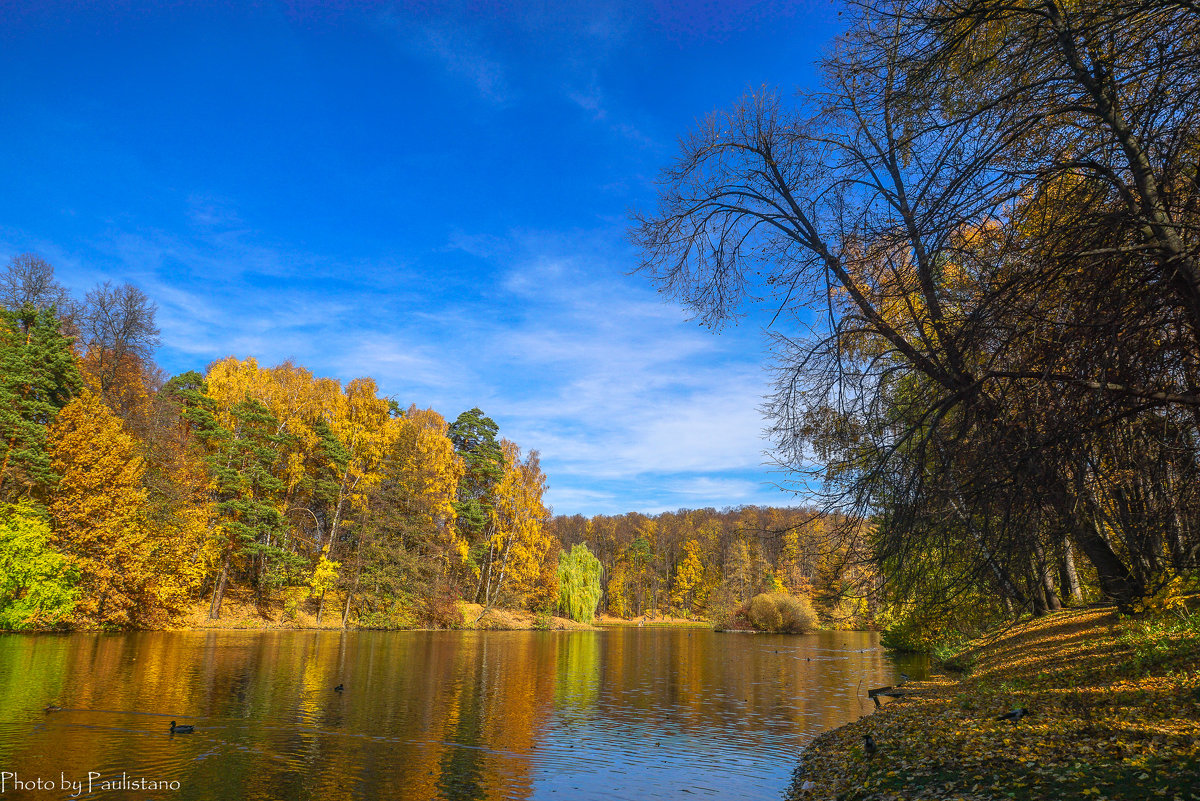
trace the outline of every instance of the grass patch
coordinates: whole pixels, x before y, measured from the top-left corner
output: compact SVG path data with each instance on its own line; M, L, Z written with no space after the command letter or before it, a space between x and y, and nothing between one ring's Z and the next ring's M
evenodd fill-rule
M1116 639L1118 644L1128 652L1128 671L1135 673L1146 673L1162 667L1194 665L1200 656L1200 612L1173 614L1157 618L1122 621Z
M974 666L978 655L969 648L962 645L955 645L937 644L931 650L930 655L935 667L953 673L964 675L969 674Z

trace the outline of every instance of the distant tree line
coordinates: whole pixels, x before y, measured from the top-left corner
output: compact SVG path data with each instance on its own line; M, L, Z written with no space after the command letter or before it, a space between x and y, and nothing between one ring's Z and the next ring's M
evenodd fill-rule
M878 611L875 596L879 577L866 561L867 527L801 507L777 508L748 506L718 511L712 508L643 515L556 516L551 522L551 531L566 546L584 544L597 559L602 570L599 611L621 618L669 615L727 621L755 596L764 593L785 593L798 598L811 598L824 621L845 627L871 625ZM843 536L855 528L860 536Z
M720 326L758 297L773 305L776 388L770 407L780 463L848 520L869 521L869 552L897 622L921 628L944 620L1044 612L1088 598L1106 598L1131 613L1197 575L1200 556L1200 11L1195 3L1148 0L1000 2L996 0L866 0L852 5L849 28L823 64L826 90L785 96L763 89L704 122L683 141L678 160L664 172L658 207L638 215L634 235L644 254L643 271L710 325Z

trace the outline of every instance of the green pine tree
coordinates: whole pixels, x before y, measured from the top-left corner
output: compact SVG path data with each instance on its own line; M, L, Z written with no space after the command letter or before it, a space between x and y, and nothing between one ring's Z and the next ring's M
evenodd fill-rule
M495 490L504 474L505 461L502 448L496 437L499 427L477 407L462 413L448 429L448 435L458 456L463 460L465 471L458 488L458 497L455 503L456 525L462 539L471 545L470 560L477 570L486 559L486 542L491 533L489 529L494 516Z
M0 500L44 496L45 491L56 482L46 450L46 431L58 413L82 387L82 380L75 361L71 339L63 334L53 308L39 309L28 304L14 311L0 309Z

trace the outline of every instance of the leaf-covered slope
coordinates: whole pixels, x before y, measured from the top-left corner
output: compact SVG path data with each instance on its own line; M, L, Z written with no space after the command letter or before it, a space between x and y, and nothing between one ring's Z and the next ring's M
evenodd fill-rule
M1022 624L973 647L974 671L958 682L943 676L904 686L912 694L858 721L818 737L806 751L789 799L1152 799L1200 799L1200 615L1148 623L1122 620L1111 609L1068 610ZM1022 706L1030 713L1015 724L996 717ZM878 749L873 758L863 753L863 735L870 732Z

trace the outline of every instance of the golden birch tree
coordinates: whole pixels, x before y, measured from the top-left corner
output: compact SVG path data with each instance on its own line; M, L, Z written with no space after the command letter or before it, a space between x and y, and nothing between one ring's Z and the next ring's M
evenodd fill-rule
M147 495L142 483L144 463L135 440L124 431L120 421L94 394L86 391L61 411L49 431L49 452L52 468L61 478L48 504L54 523L54 547L68 557L79 574L80 597L74 613L76 621L107 627L125 627L148 622L160 607L154 585L160 580L152 575L150 534L143 515Z

